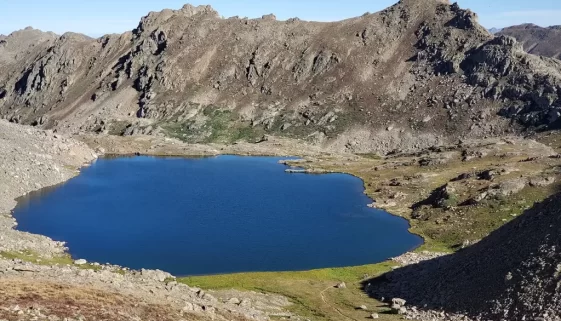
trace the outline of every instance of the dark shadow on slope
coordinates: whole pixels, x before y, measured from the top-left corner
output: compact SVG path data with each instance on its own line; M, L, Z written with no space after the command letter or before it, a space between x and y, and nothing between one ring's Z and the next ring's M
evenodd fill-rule
M521 315L534 315L532 304L527 307L520 303L522 297L531 301L535 294L521 285L537 273L529 269L529 261L536 261L536 257L544 248L553 249L553 257L560 258L561 232L561 193L558 193L544 201L536 204L516 219L497 230L478 243L454 254L398 269L363 283L363 290L374 298L388 302L393 298L405 299L408 305L433 310L464 314L472 317L481 316L489 320L497 320L504 319L505 310L509 319L516 319ZM550 264L542 269L544 277L547 277L545 271L555 271L560 268L556 259L549 259ZM554 296L559 295L554 292L540 295L539 300L554 300ZM540 262L549 260L540 258ZM539 302L530 302L537 306Z

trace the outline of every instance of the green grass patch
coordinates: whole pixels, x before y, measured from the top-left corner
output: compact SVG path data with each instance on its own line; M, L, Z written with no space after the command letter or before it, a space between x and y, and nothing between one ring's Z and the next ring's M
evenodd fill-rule
M480 204L472 206L462 206L449 210L435 209L431 209L431 217L425 221L412 221L413 228L412 231L426 237L427 243L418 250L429 250L434 251L437 247L447 252L454 251L465 241L473 241L481 239L522 214L536 203L544 200L555 193L557 186L552 186L545 188L541 188L527 187L519 193L505 198L498 198L486 200ZM436 219L451 216L451 218L443 224L437 224Z
M278 279L327 281L336 282L355 282L364 278L365 275L378 275L386 272L397 264L390 262L382 262L384 263L352 267L331 268L306 271L284 272L265 272L243 273L219 275L201 276L196 276L180 278L179 281L203 288L222 289L228 288L245 289L256 289L261 288Z
M162 123L161 126L164 130L167 136L175 138L190 143L221 143L230 144L240 141L255 142L264 135L265 131L262 127L254 127L248 122L241 121L237 113L230 110L220 109L215 106L208 106L201 111L206 118L205 122L197 124L194 120L189 120L177 123Z
M358 155L365 158L377 160L381 160L384 158L379 155L374 153L360 153L356 154Z
M375 307L380 303L368 298L361 288L361 282L365 279L380 275L391 270L397 264L392 262L384 262L382 263L362 266L320 269L308 271L244 273L220 275L184 277L177 280L180 282L205 289L234 289L279 294L289 298L293 304L289 309L294 313L312 320L340 320L341 316L333 307L355 314L357 319L369 316L363 311L355 311L357 302L369 302L370 306ZM341 281L347 283L347 289L335 289L334 286Z
M96 270L101 270L101 266L97 266L89 263L82 265L75 265L73 259L67 254L56 256L49 258L45 258L34 252L29 250L25 250L17 252L13 251L9 252L4 251L0 252L0 257L11 260L14 259L18 259L25 262L28 262L40 265L46 265L50 266L55 265L73 265L79 268L84 269Z

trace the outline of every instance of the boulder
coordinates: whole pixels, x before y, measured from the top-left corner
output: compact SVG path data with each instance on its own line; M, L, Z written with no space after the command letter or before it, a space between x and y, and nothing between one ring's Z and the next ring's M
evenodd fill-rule
M478 178L484 180L488 180L490 181L494 179L500 173L495 170L485 170L485 171L478 173Z
M193 312L195 309L193 304L189 302L186 302L184 308L183 306L182 312Z
M103 155L107 152L106 151L103 147L97 147L95 150L95 152L99 155Z
M533 187L543 187L551 185L556 182L554 177L534 177L536 178L531 178L529 181L529 185Z
M480 193L470 199L466 201L463 205L476 205L480 203L484 200L489 196L489 194L486 190L485 192Z
M228 304L238 305L242 302L239 299L234 297L235 298L231 298L228 300L227 301Z
M391 307L391 313L396 314L402 315L407 313L407 309L406 308L401 306L397 304L392 304Z
M458 197L456 194L456 190L451 184L447 184L433 191L431 195L424 203L428 205L431 205L435 208L439 208L448 209L457 206L458 201Z
M495 186L487 192L491 196L510 196L518 193L524 189L528 183L526 179L522 178L516 178L518 179L513 179L505 181Z
M141 271L141 275L146 278L152 280L154 280L159 282L163 282L167 279L172 278L174 277L170 274L166 272L159 270L150 270L142 269Z

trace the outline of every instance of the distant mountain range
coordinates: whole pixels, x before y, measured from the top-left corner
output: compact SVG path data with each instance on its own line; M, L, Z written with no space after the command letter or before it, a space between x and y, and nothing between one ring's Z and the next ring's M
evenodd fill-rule
M488 30L494 34L512 36L522 43L525 51L529 53L533 54L561 59L561 26L541 27L534 24L524 24L505 28L501 30L495 28Z

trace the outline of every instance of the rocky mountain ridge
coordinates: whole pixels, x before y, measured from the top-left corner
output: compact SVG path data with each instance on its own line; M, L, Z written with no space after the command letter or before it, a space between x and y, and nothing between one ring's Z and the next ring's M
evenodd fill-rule
M386 153L398 150L414 150L450 142L466 137L500 136L507 132L521 132L528 128L546 129L556 125L561 112L561 62L526 54L513 38L495 37L477 23L477 14L445 1L404 0L380 12L333 23L305 22L296 18L278 22L272 14L259 19L222 18L209 6L185 6L179 10L166 10L147 14L133 31L118 35L107 35L97 39L69 32L61 36L29 29L12 33L0 42L0 115L8 120L71 133L90 132L123 135L147 134L172 136L190 142L212 142L259 141L264 134L302 139L333 150Z

